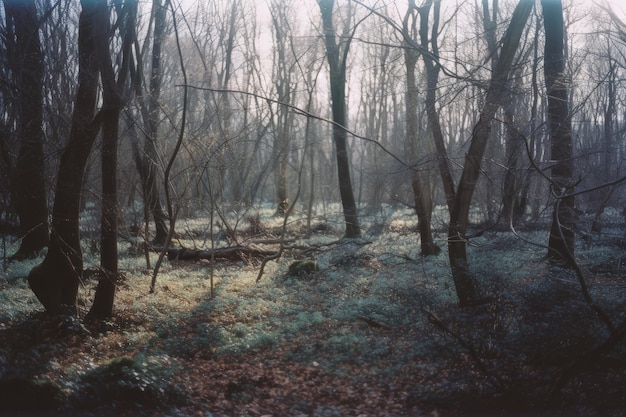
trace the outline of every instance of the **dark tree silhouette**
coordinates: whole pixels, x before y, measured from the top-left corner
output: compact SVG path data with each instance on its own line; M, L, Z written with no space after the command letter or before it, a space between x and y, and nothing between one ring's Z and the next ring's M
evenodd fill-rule
M14 33L14 39L5 40L13 50L10 66L17 93L17 106L18 111L17 130L20 145L12 190L16 210L19 217L21 244L17 252L10 257L13 261L33 257L42 249L48 245L48 212L46 200L44 172L43 133L42 126L44 59L39 38L39 22L35 0L4 0L7 24L12 26L10 32Z
M548 120L550 128L551 146L551 159L553 164L551 168L552 184L552 190L557 199L553 213L553 219L550 233L548 255L550 259L563 261L570 264L574 253L574 230L576 219L574 208L575 200L573 196L565 197L573 188L573 150L568 93L568 81L565 74L564 35L563 13L561 0L542 0L545 35L544 64L544 74L548 103Z
M123 33L122 54L122 63L117 81L116 80L109 48L108 35L109 31L109 11L105 0L99 3L97 39L95 43L102 82L103 97L102 138L102 192L101 243L101 267L99 280L93 304L87 316L88 319L104 319L112 316L116 284L118 276L118 259L117 242L118 238L117 217L117 149L119 122L122 105L121 93L127 80L132 43L135 36L134 28L137 8L137 1L126 1L122 6L118 7L118 19L120 23L120 29Z
M454 283L461 307L471 305L479 301L474 281L469 271L466 248L466 234L469 218L469 212L474 192L480 172L481 161L485 151L490 134L492 122L496 112L501 105L502 99L507 87L509 75L519 42L534 2L530 0L520 0L511 18L510 24L501 42L502 45L499 56L494 68L479 119L473 130L469 150L466 157L451 213L448 235L448 243L449 257Z
M81 194L85 170L89 154L100 127L102 117L101 113L95 114L97 100L99 68L95 45L98 7L94 1L81 0L82 8L79 19L79 38L78 42L79 62L78 85L73 114L70 136L61 156L52 215L52 230L48 252L42 263L31 270L27 279L33 291L48 312L55 314L66 312L75 313L79 282L82 275L83 261L79 238L79 218Z
M140 106L143 120L146 127L143 152L140 151L138 145L134 145L135 160L141 179L144 199L145 203L152 214L155 226L155 235L153 243L157 245L164 245L168 232L166 221L167 217L161 203L159 189L157 183L158 159L156 147L158 136L158 128L161 111L160 97L163 77L162 60L162 45L165 34L167 6L163 4L161 0L153 0L152 11L154 19L154 27L151 62L150 77L148 85L149 91L147 102L144 100L142 87L145 83L142 77L142 65L138 63L134 79L137 96Z
M431 226L432 200L430 187L426 183L420 170L415 169L412 175L412 186L414 194L415 210L418 217L418 225L422 255L437 255L441 249L434 243ZM418 49L412 48L409 43L404 50L405 67L407 72L406 91L406 121L407 141L410 147L414 149L414 153L417 157L418 141L418 90L415 71L419 55ZM417 34L417 22L416 5L411 1L403 22L403 37L413 39ZM420 18L420 31L425 19ZM436 20L438 20L438 13L436 12ZM423 7L430 7L430 4Z
M347 144L347 132L345 128L347 120L346 111L346 100L345 93L347 57L350 45L351 37L342 40L343 46L337 45L335 30L333 23L333 12L334 0L318 0L322 15L324 36L330 72L330 81L333 122L333 137L335 145L340 193L343 209L346 228L345 237L350 238L355 238L361 235L357 208L352 187Z

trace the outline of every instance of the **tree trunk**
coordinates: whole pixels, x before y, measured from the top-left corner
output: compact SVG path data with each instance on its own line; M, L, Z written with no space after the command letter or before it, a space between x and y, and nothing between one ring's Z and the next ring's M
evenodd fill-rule
M20 221L20 233L21 241L20 248L10 259L19 260L36 256L37 252L47 246L49 241L48 228L48 213L45 189L42 119L44 62L39 37L39 25L35 0L3 0L8 22L12 21L16 40L16 56L12 66L12 71L17 84L18 98L18 132L20 144L13 186L13 193L17 211Z
M427 75L427 88L425 102L428 128L431 132L437 154L438 167L442 181L445 197L449 212L451 212L456 192L452 172L447 154L445 141L436 104L436 94L440 69L439 64L432 58L439 56L438 41L438 34L440 1L435 2L433 22L430 40L429 39L429 13L434 1L428 0L422 7L418 8L420 19L419 33L421 49L432 53L422 53Z
M480 173L481 160L485 151L491 129L491 124L497 110L500 106L507 84L508 78L523 30L533 5L533 0L520 0L512 16L510 25L502 41L502 47L499 57L492 74L484 106L481 111L479 119L473 130L470 146L466 158L451 214L448 238L449 257L454 283L461 307L471 305L479 301L474 280L470 273L467 259L465 235L467 231L469 212L475 187Z
M432 200L430 196L430 190L423 180L422 175L418 168L413 171L412 183L415 205L415 210L418 217L418 227L420 235L421 247L422 254L427 255L436 255L440 252L440 248L434 243L431 228ZM418 58L418 52L413 48L407 46L404 50L405 65L407 73L406 90L406 128L407 140L409 147L412 151L414 157L417 157L419 153L418 138L418 117L417 113L418 95L415 73L415 68ZM409 20L413 20L413 8L411 7L407 12L403 29L405 37L411 37L409 24Z
M506 102L503 113L505 126L505 136L506 170L503 181L502 190L503 194L502 199L502 209L501 213L506 219L510 220L513 224L517 224L524 214L526 204L523 195L523 185L526 181L526 176L520 174L520 161L523 156L523 152L524 138L520 135L515 127L515 105L511 94L507 94Z
M117 217L117 148L119 123L122 101L120 90L125 86L129 68L130 52L134 35L134 29L137 2L126 2L122 8L118 10L119 20L123 22L119 30L124 32L122 48L122 62L117 83L116 83L107 35L110 31L109 26L109 14L106 0L102 0L98 5L99 9L98 36L96 45L103 88L102 179L101 252L101 265L102 269L93 304L87 316L88 319L104 319L112 316L115 292L118 275L118 259L117 242L118 238Z
M152 244L159 246L163 245L168 234L167 221L167 216L164 211L161 203L159 189L157 182L158 172L158 157L156 145L158 137L158 130L160 111L160 104L159 100L162 80L161 57L161 46L165 31L166 6L162 5L160 0L153 0L152 12L154 16L155 26L153 35L152 58L148 98L146 103L143 89L146 83L143 77L143 61L139 50L136 51L137 61L131 68L134 92L138 101L142 119L145 126L143 151L139 149L138 143L133 142L133 156L141 181L144 204L152 215L155 226L155 236Z
M292 93L291 76L286 50L288 46L285 32L289 27L285 10L286 5L272 4L271 11L275 40L275 57L276 77L275 84L278 95L278 99L281 103L290 104L292 99ZM277 115L276 137L275 144L278 160L277 181L277 206L276 215L283 216L285 215L289 206L287 173L289 150L290 121L288 105L279 105Z
M157 182L157 154L156 147L160 110L160 95L162 79L161 50L162 42L165 34L166 16L167 7L159 0L153 0L154 25L154 35L152 53L151 73L149 87L147 127L147 134L144 146L144 157L145 161L143 165L144 170L143 174L145 203L150 207L155 225L155 232L154 245L161 245L165 242L168 232L166 221L167 217L162 207Z
M573 148L571 130L571 120L569 116L568 81L565 75L564 34L563 13L561 0L542 0L545 36L544 63L544 73L548 102L548 118L550 127L551 143L551 159L553 164L551 170L553 192L556 194L557 201L553 212L553 218L549 241L548 257L553 260L562 261L569 265L574 254L574 229L576 221L574 208L575 202L575 197L562 197L573 190Z
M347 143L346 120L347 122L346 109L345 84L346 80L346 60L349 47L349 40L342 40L346 43L342 52L336 42L332 16L334 0L318 0L322 16L325 42L330 70L330 81L333 119L333 137L335 145L338 175L339 186L346 228L345 238L358 238L361 234L357 208L352 187Z
M81 195L84 174L89 154L99 129L101 115L94 116L97 99L98 81L98 63L94 45L97 9L92 1L81 0L82 9L79 19L79 63L78 86L69 140L62 153L59 169L52 215L52 232L48 252L42 263L31 270L27 279L33 291L48 312L54 314L66 312L75 313L79 281L82 275L83 261L79 238L79 216Z

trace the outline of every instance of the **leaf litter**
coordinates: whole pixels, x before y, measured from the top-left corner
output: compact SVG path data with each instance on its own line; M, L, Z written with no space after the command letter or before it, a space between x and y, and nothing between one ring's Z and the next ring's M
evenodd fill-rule
M337 241L341 233L328 218L310 239L298 239L294 250L266 266L264 275L257 284L258 261L232 263L174 262L163 265L156 293L148 294L150 277L143 257L127 255L119 261L125 277L117 292L115 316L108 322L83 326L79 319L46 317L23 279L35 262L10 265L0 280L0 379L48 381L58 387L56 409L69 413L88 412L92 415L209 416L311 416L435 416L496 415L517 412L526 415L620 415L626 404L621 388L626 385L623 343L567 383L557 401L546 405L544 397L565 365L608 335L584 304L569 271L556 271L541 260L542 253L506 232L488 232L469 246L469 260L482 290L494 298L491 304L470 310L458 309L445 250L436 257L420 257L414 215L408 210L398 210L385 219L365 219L364 229L380 223L377 232L359 241ZM595 284L591 290L616 320L624 318L626 301L621 250L614 236L578 250L581 263ZM288 275L290 263L304 253L320 267L307 274ZM86 312L96 283L87 281L81 290L82 312ZM214 267L215 297L210 297L209 276ZM542 240L542 233L529 231L528 239ZM267 231L273 230L271 218L262 217ZM439 244L445 248L445 231L439 231ZM444 324L443 328L432 321L432 313Z

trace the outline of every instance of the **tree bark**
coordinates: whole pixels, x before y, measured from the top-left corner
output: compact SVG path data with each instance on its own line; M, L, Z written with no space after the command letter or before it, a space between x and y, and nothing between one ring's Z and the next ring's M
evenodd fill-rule
M144 145L144 156L143 173L145 204L149 206L155 225L155 232L154 245L162 245L167 237L168 233L166 221L167 217L164 212L160 199L160 195L156 180L157 176L157 157L156 144L158 136L158 129L160 110L160 97L162 78L161 52L163 39L165 34L166 15L167 7L159 0L153 0L154 29L148 103L147 132Z
M412 187L414 195L415 209L418 220L418 226L421 244L421 251L423 255L439 255L440 249L434 242L431 227L432 201L430 193L430 189L425 182L418 168L413 171L412 178ZM415 73L415 69L418 59L418 52L413 48L407 46L404 50L405 65L407 73L406 90L406 131L408 144L414 156L418 157L418 114L417 116L418 93ZM405 37L411 37L411 26L414 30L414 21L413 6L407 10L407 15L405 16L403 29Z
M533 5L533 0L520 0L511 18L511 22L502 42L502 46L499 57L492 74L484 106L481 111L479 120L475 126L473 131L469 150L466 156L462 174L451 214L448 237L449 258L454 282L458 298L461 306L469 306L474 304L479 300L474 279L470 273L467 259L465 234L467 230L469 213L473 195L480 172L481 161L490 135L492 120L501 104L502 98L507 87L508 78L523 30Z
M340 194L343 208L346 229L345 238L358 238L361 234L357 208L352 187L347 142L346 121L347 123L345 90L346 76L346 60L349 47L349 40L347 40L342 51L337 44L335 31L332 19L334 0L318 0L322 16L325 42L330 71L330 80L333 122L333 137L335 146Z
M447 153L445 141L436 104L437 94L436 95L440 70L439 64L432 58L439 56L438 41L438 36L440 1L435 1L434 6L433 22L430 40L429 39L429 16L431 8L433 5L433 0L428 0L422 7L418 8L420 19L419 33L420 45L424 51L430 51L432 54L424 53L422 55L427 75L427 86L425 102L428 128L431 132L437 154L437 161L440 174L442 181L445 197L449 212L451 212L456 193L455 189L454 180Z
M42 263L31 270L28 277L28 281L34 293L49 313L56 314L66 312L75 313L79 282L82 274L83 264L82 252L80 247L79 218L81 194L85 170L89 154L100 127L101 115L95 115L98 84L98 61L94 47L97 9L93 1L81 0L82 9L79 19L79 35L78 39L79 61L78 87L76 96L69 140L62 153L59 169L52 215L52 230L48 252Z
M551 140L551 157L552 163L551 172L553 192L557 199L553 213L553 217L549 240L548 258L571 264L574 253L574 232L576 217L574 208L575 202L575 197L562 197L573 191L573 147L571 129L571 121L569 113L568 80L565 74L564 33L563 13L561 0L542 0L545 36L544 63L544 73L548 102L548 116Z
M125 86L129 68L130 52L134 35L134 28L137 2L126 2L123 7L118 9L118 18L122 23L119 31L124 31L122 47L122 63L116 83L107 35L110 31L109 24L109 13L106 0L102 0L98 5L98 35L96 45L102 83L103 95L102 156L102 193L101 238L101 273L93 304L86 318L95 320L108 318L112 316L118 271L118 259L117 242L118 238L117 157L117 150L119 123L122 104L121 89Z
M278 99L281 103L290 104L292 100L291 72L287 58L286 50L288 46L285 31L289 29L288 21L284 9L287 5L274 3L271 8L271 14L276 45L275 50L275 57L276 77L275 84L278 95ZM279 105L277 115L276 137L274 145L276 149L278 161L277 179L276 183L277 187L277 206L276 215L283 216L285 215L289 206L287 171L288 166L290 125L289 109L287 105Z
M35 0L4 0L4 5L7 16L7 22L13 22L16 41L16 58L12 66L12 72L16 81L18 96L18 132L20 144L13 186L13 194L17 212L20 220L20 231L21 243L17 252L11 256L11 260L20 260L34 257L42 249L48 245L49 240L48 227L48 212L45 189L43 142L44 137L42 128L44 60L39 38L39 25Z

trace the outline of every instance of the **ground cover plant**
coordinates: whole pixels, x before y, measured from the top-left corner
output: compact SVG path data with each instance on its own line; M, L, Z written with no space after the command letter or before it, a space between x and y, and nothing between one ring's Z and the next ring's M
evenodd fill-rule
M514 415L618 416L626 412L626 344L621 340L596 355L588 354L610 338L607 329L583 296L574 271L552 265L543 258L545 250L527 242L545 242L543 227L520 229L520 238L504 228L491 228L470 243L469 256L481 290L491 301L478 307L459 309L444 249L439 256L421 257L413 211L389 209L363 218L361 239L341 240L340 221L330 216L318 216L310 236L304 239L303 220L296 213L287 226L289 245L280 258L267 263L259 279L260 259L168 261L162 267L154 294L149 292L150 278L142 251L132 239L120 244L120 266L124 274L116 296L115 315L111 321L86 324L78 317L46 317L24 278L37 260L3 264L0 289L0 415L12 415L22 412L68 415L224 416L299 415L335 416L380 415L411 416ZM578 241L577 257L594 301L604 309L616 325L626 320L626 282L624 278L624 232L617 220L589 241ZM250 245L277 238L282 221L267 210L251 216L256 226L253 234L242 221L237 240ZM200 216L180 221L176 245L191 249L210 249L205 217ZM81 291L84 315L97 283L87 273ZM85 239L87 270L97 270L97 262ZM3 247L7 254L18 244L6 235ZM445 230L438 231L439 242L444 248ZM589 360L572 368L586 354ZM215 287L211 298L210 275ZM299 268L294 261L308 261Z

